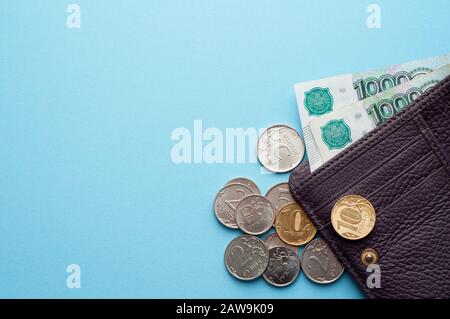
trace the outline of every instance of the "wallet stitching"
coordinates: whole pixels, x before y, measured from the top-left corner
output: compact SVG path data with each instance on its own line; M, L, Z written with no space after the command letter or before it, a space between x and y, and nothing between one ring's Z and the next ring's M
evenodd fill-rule
M423 136L417 136L406 144L395 153L392 154L377 165L369 170L365 175L361 176L361 178L355 181L347 187L342 189L340 192L340 194L344 193L356 185L367 179L390 161L401 155L406 150L423 140ZM330 198L327 202L318 207L317 210L321 211L320 210L336 200L337 197L338 199L341 195L336 195Z
M399 173L386 183L380 186L374 191L367 196L371 198L375 195L382 190L383 187L385 187L393 182L407 174L413 169L420 163L424 162L429 159L433 157L433 154L431 150L428 152Z
M433 152L431 150L425 154L418 159L396 175L390 180L386 183L385 183L380 186L374 191L367 196L371 198L385 187L397 179L403 176L409 172L417 165L420 163L425 161L433 156ZM330 222L329 222L319 228L319 229L327 227L332 223ZM360 181L352 185L350 188L359 183L363 180L367 179L365 178ZM323 207L321 209L317 209L317 211L322 211ZM423 180L418 183L419 185ZM435 173L433 171L431 174ZM329 204L331 201L327 203ZM428 178L427 176L425 179ZM390 203L389 206L391 205ZM378 216L380 215L379 213Z
M377 217L380 216L391 207L396 203L405 197L409 195L426 182L432 177L442 170L443 168L444 167L439 167L441 168L438 168L431 173L424 179L419 183L410 189L409 191L397 198L391 203L382 209L379 213L377 211Z
M381 142L381 140L385 139L386 135L394 133L404 127L408 122L398 122L397 125L392 125L392 127L387 127L380 135L379 140L369 140L369 138L373 136L369 134L362 138L356 143L352 145L334 157L325 164L311 174L302 185L302 187L310 187L312 192L316 187L322 183L322 182L317 181L320 175L327 178L325 180L330 178L357 159L364 154L372 149ZM362 146L358 149L353 154L349 153L358 145ZM343 157L342 161L335 164L342 156Z
M422 115L420 115L415 119L417 126L418 124L419 129L426 140L430 143L432 150L445 169L448 175L450 175L450 170L448 162L446 158L445 154L442 153L442 145L440 141L438 141L436 137L427 123L424 119Z
M436 96L432 93L437 92L443 95L448 94L448 88L443 92L439 92L439 89L450 82L450 77L448 77L438 84L429 91L429 93L420 97L410 106L404 109L379 126L378 128L373 130L354 144L348 147L345 151L340 153L323 165L309 176L305 180L301 187L304 188L308 186L313 187L321 183L318 177L328 177L335 171L339 170L350 163L373 146L373 144L377 144L380 142L373 138L375 135L379 140L387 135L399 129L418 114L441 95ZM352 153L352 152L356 147L356 151ZM401 115L402 118L397 121Z
M429 179L438 173L444 168L442 167L441 167L437 169L432 173L425 179L422 181L412 189L403 195L388 206L382 211L380 212L379 216L381 215L392 206L400 200L406 196L410 195L413 192ZM397 233L393 232L385 241L386 242L390 242L391 238ZM386 254L389 252L390 248L390 246L387 247L385 254Z

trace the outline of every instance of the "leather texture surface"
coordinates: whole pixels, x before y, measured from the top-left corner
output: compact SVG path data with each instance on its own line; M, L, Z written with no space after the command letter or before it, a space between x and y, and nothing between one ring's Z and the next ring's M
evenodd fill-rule
M311 175L304 166L300 166L291 173L289 184L293 195L316 225L321 235L329 244L341 262L356 280L369 298L450 298L450 76L418 99L409 107L402 111L328 162ZM359 195L368 199L376 209L377 218L374 229L366 238L353 241L341 238L332 227L330 217L332 208L338 199L349 194ZM381 271L381 288L368 288L366 282L370 274L360 260L361 252L367 248L374 248L380 256L378 264Z

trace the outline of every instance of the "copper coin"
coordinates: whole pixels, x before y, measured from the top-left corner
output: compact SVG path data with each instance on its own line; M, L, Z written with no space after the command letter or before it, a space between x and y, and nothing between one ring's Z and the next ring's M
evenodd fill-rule
M291 194L288 183L281 183L274 186L267 192L266 197L272 204L275 210L276 214L277 215L280 209L287 204L295 202Z
M376 214L375 209L369 200L361 196L355 195L351 195L340 198L335 204L331 213L331 220L334 230L342 237L351 240L357 240L365 237L373 230L376 220Z
M306 244L313 239L317 231L316 227L299 204L295 202L284 206L277 215L275 226L277 234L283 241L290 245L298 246Z

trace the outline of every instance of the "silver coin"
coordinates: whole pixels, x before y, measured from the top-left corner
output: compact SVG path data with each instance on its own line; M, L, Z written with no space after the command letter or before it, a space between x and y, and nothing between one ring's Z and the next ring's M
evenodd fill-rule
M289 245L284 242L280 239L276 233L272 233L266 237L265 242L266 245L269 250L276 247L284 247L290 249L297 255L298 255L298 247Z
M215 214L218 220L225 226L233 229L237 229L239 228L236 222L236 209L240 201L247 196L253 194L253 191L249 187L242 184L230 184L221 189L216 196L214 204L214 208Z
M343 273L344 269L326 242L322 239L315 239L306 246L302 254L302 265L303 271L308 278L317 283L322 284L328 284L337 280Z
M269 260L269 253L263 241L256 237L255 236L243 235L232 240L227 247L225 253L225 265L228 271L235 277L241 280L252 280L257 278L263 274L267 267Z
M305 146L299 134L291 127L283 125L276 125L265 130L259 138L257 146L257 155L259 160L264 167L273 172L282 173L290 171L300 164L305 154Z
M267 268L262 277L269 283L275 286L280 287L288 286L296 280L300 271L300 262L298 256L291 249L284 247L276 247L269 250L269 263Z
M265 197L270 201L275 210L276 215L278 214L279 210L287 204L295 202L295 201L291 194L288 183L281 183L272 187L267 193Z
M250 188L253 192L253 194L260 195L260 190L256 184L251 180L246 178L235 178L228 182L226 185L235 184L242 184Z
M275 217L275 212L270 202L265 197L258 195L250 195L241 200L236 210L236 222L239 228L246 233L252 235L259 235L268 231L273 225Z

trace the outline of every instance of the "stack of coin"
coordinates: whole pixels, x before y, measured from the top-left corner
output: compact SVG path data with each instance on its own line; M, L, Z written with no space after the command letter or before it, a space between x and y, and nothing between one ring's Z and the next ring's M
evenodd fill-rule
M326 242L321 239L313 240L317 231L316 227L299 204L294 199L286 182L272 186L264 197L255 183L249 179L240 177L231 180L217 193L214 203L215 214L220 223L229 228L239 229L245 233L231 241L225 250L225 265L231 275L241 280L251 280L262 277L270 284L277 287L284 287L294 283L302 268L308 278L315 282L323 284L334 282L343 274L343 267L329 248ZM262 134L258 143L257 155L263 166L274 172L280 173L292 170L302 161L305 152L303 141L295 130L285 125L277 125L269 128ZM276 232L266 236L264 241L257 237L269 231L274 226ZM298 247L306 244L302 256L299 255Z
M225 226L234 229L238 229L237 216L238 207L242 200L249 196L260 196L260 191L257 185L252 181L246 178L236 178L228 182L217 194L214 203L214 209L217 219ZM246 226L245 219L242 215L244 215L244 205L242 205L240 209L241 213L240 212L241 217L239 219L244 226ZM269 208L269 216L265 216L266 218L270 218L270 206Z
M265 196L261 196L258 186L248 178L235 178L227 183L217 194L214 205L216 217L225 226L234 229L239 229L246 233L232 240L226 249L225 256L225 265L229 272L236 278L247 281L262 277L270 284L277 287L285 287L295 282L302 268L307 277L317 283L331 283L338 279L343 272L343 268L326 243L320 239L312 240L316 234L316 228L300 205L293 199L287 183L278 184L269 189ZM270 230L274 226L276 231L265 237L264 241L256 237ZM298 247L307 244L301 257L298 251Z

